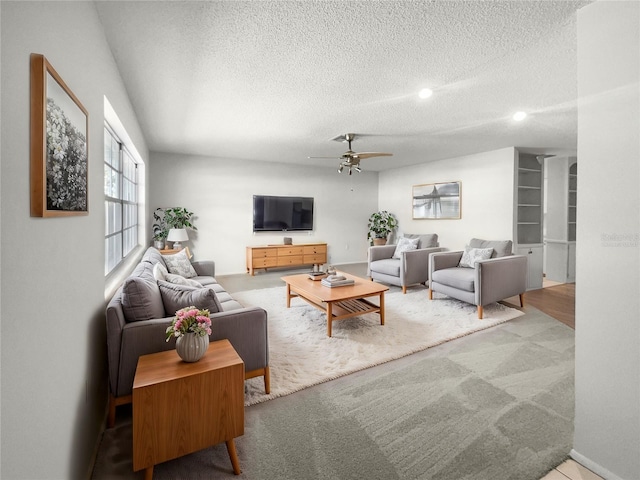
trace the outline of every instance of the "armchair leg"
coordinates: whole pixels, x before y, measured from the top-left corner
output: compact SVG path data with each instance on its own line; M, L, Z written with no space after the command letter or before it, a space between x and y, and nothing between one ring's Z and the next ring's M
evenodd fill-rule
M406 291L407 287L406 286L402 286L402 290L403 294L406 294Z
M478 315L478 319L483 319L483 306L479 305L477 307Z
M521 307L524 307L524 293L520 293L522 294L519 294L520 304Z
M432 300L433 298L433 292L431 288L429 288L428 291L428 296L429 300Z

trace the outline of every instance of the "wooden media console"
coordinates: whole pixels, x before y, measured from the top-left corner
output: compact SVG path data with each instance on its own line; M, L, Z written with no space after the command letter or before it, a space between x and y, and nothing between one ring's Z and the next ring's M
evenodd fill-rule
M256 269L265 269L279 267L289 267L309 265L321 265L327 263L327 243L313 243L309 244L285 245L246 246L246 264L247 272L253 276Z

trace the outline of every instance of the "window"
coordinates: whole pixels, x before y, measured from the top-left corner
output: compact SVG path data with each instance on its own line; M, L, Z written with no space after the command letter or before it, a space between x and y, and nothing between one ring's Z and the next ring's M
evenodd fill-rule
M104 130L104 182L105 204L105 276L109 273L138 245L138 167L136 162L125 146L107 124Z

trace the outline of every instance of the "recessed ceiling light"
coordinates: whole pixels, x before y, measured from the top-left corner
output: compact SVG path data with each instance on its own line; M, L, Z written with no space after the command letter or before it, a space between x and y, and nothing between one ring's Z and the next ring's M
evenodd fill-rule
M526 112L521 111L517 111L513 116L513 120L517 121L521 121L525 119L527 115Z
M418 94L421 99L425 99L430 97L431 95L432 97L433 92L431 89L427 88L423 88Z

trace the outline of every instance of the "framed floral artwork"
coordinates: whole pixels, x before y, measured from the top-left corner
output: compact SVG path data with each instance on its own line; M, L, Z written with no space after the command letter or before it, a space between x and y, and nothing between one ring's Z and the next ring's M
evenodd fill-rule
M446 183L439 183L416 185L413 186L412 199L413 219L461 219L461 182L448 182Z
M52 217L82 215L88 215L88 112L43 55L31 54L30 64L31 76L31 125L30 156L31 216L42 217Z

